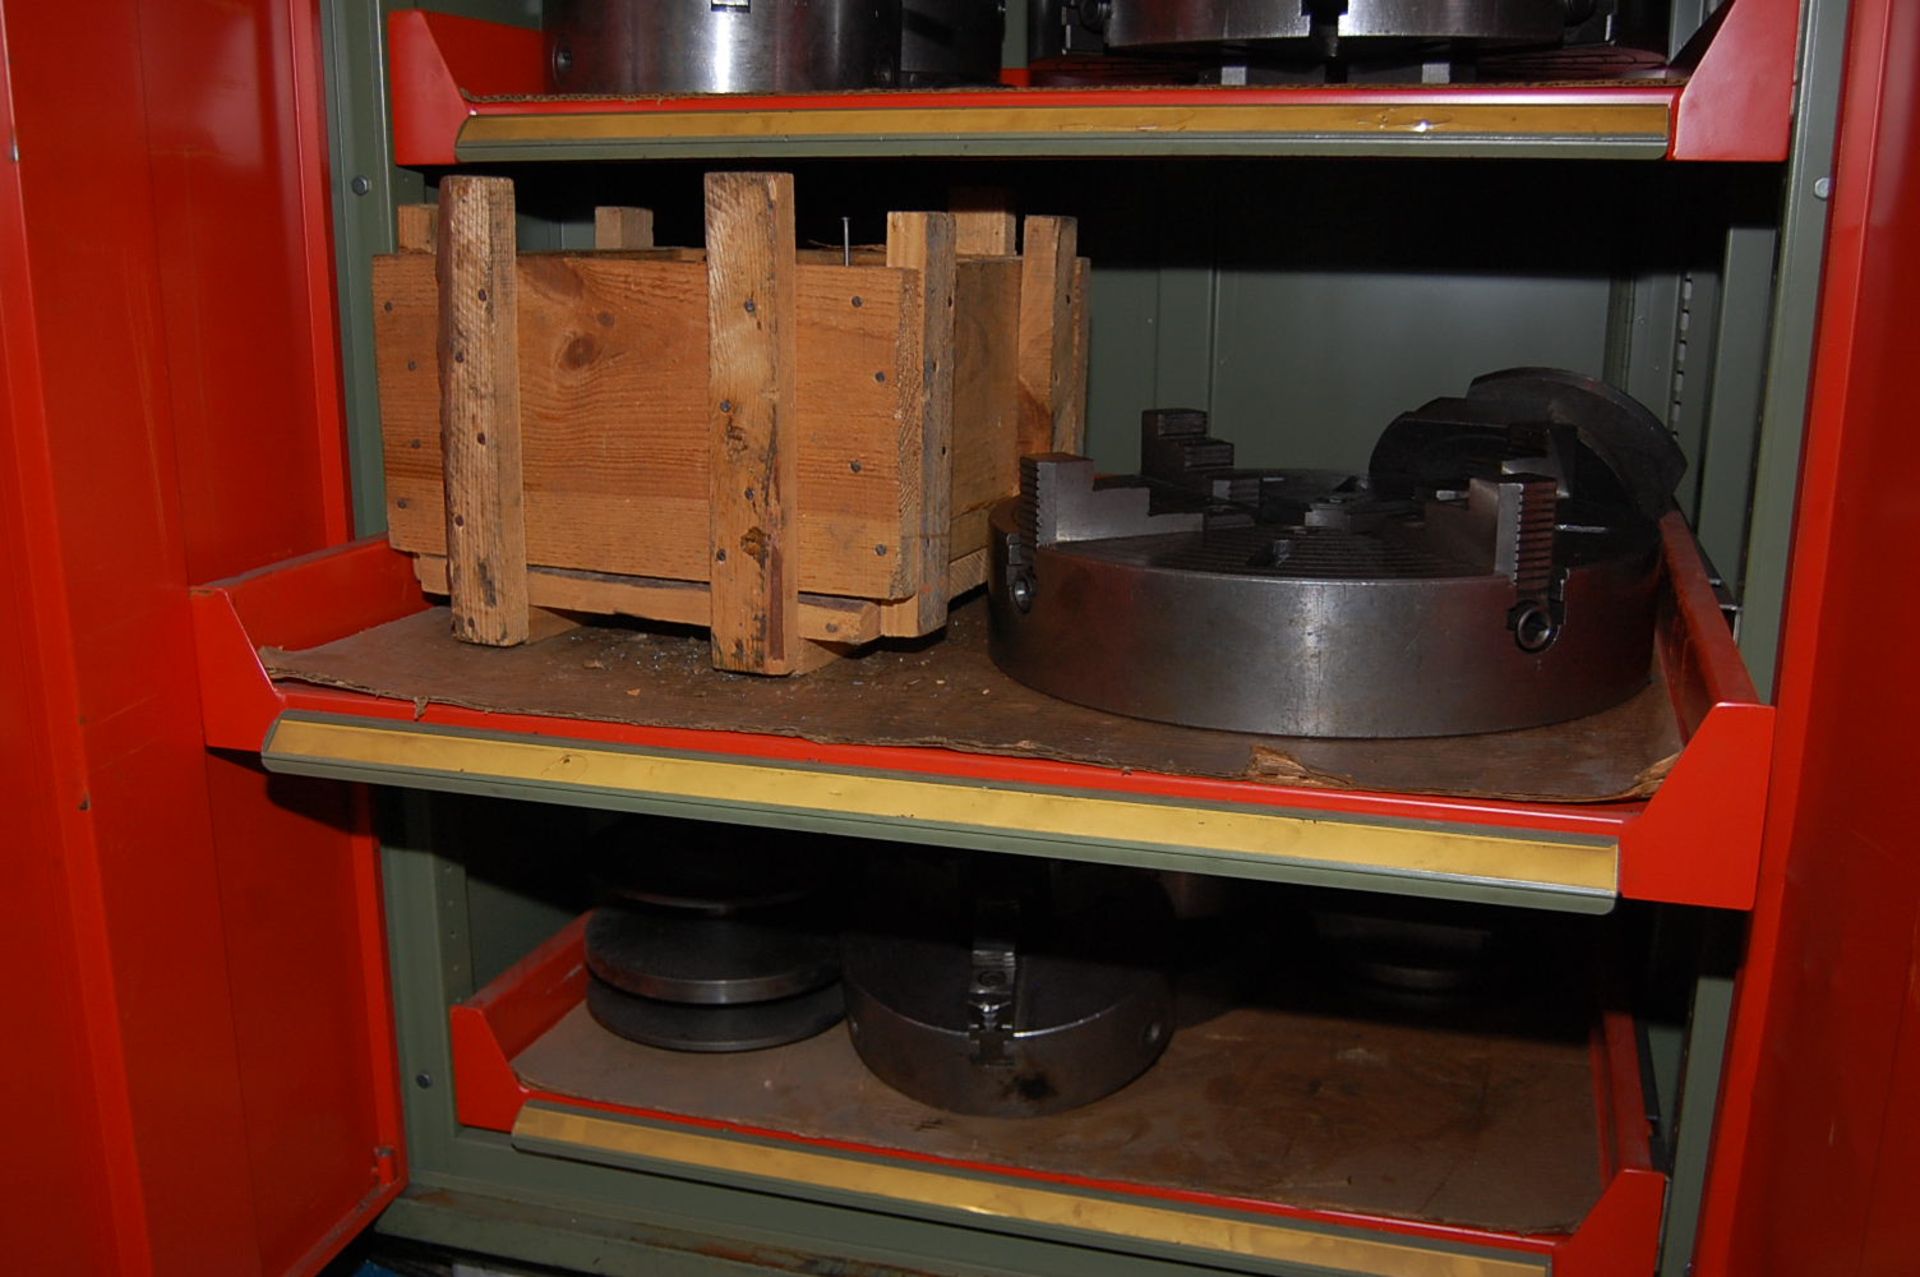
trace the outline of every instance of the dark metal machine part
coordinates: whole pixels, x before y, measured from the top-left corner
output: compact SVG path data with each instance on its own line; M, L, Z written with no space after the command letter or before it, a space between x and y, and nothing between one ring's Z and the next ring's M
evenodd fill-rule
M733 1005L768 1001L805 992L833 983L839 972L838 936L832 930L816 930L789 910L772 916L716 917L665 909L602 904L592 912L585 940L587 964L594 975L625 992L654 999L696 1005Z
M625 94L778 93L889 87L897 82L901 49L901 0L547 0L544 13L552 92L563 94Z
M1324 38L1466 39L1523 42L1559 41L1569 20L1567 0L1243 0L1112 0L1105 38L1113 48Z
M876 885L874 900L888 902L845 939L844 970L849 1030L863 1062L888 1085L926 1104L963 1114L1017 1117L1060 1112L1087 1104L1124 1086L1150 1066L1164 1050L1175 1025L1169 958L1172 916L1165 894L1150 875L1107 867L1034 862L1005 866L1023 881L980 884L952 863L891 866Z
M1005 22L1005 0L902 0L902 28L899 81L904 88L998 83Z
M1437 400L1387 428L1368 476L1235 469L1231 444L1207 436L1205 414L1177 409L1144 414L1142 478L1096 483L1091 461L1059 454L1023 460L1022 496L994 508L990 571L991 655L1010 676L1054 696L1133 717L1276 735L1391 737L1466 734L1540 725L1596 712L1630 697L1648 679L1659 568L1659 533L1649 508L1668 497L1679 450L1650 414L1612 390L1566 372L1517 369L1477 380L1463 400Z
M595 977L590 977L586 1002L590 1016L603 1027L621 1037L644 1045L687 1052L722 1053L766 1049L810 1038L834 1026L844 1015L844 997L837 984L794 996L761 1003L727 1006L701 1006L634 997Z
M818 856L805 835L774 843L731 826L707 826L694 822L628 820L604 832L595 851L595 872L603 899L588 920L583 948L590 979L588 1010L603 1027L630 1040L669 1049L712 1052L753 1050L808 1038L838 1021L844 1009L839 980L838 914L830 888L838 883L838 867L830 857Z
M1644 71L1664 64L1667 26L1664 0L1035 0L1030 10L1029 56L1042 66L1095 54L1122 55L1137 77L1142 58L1158 59L1171 79L1197 75L1203 82L1274 83L1354 80L1385 83L1473 78L1590 78Z

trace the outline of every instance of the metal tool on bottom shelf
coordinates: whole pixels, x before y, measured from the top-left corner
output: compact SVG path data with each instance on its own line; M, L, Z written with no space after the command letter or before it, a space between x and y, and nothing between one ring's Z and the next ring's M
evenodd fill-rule
M1023 459L1020 496L993 509L990 560L991 657L1007 674L1045 693L1118 714L1203 727L1279 735L1401 737L1467 734L1542 725L1595 713L1631 697L1649 678L1660 564L1658 525L1686 463L1670 434L1643 406L1600 382L1558 369L1514 369L1477 378L1464 397L1437 399L1394 420L1378 438L1366 474L1235 468L1232 443L1209 436L1204 412L1156 409L1143 415L1141 476L1097 480L1091 460L1057 453Z
M709 1052L748 1051L798 1041L824 1031L842 1018L838 929L831 864L788 844L784 855L730 827L670 823L645 825L628 822L608 832L597 852L601 900L589 919L585 937L589 1013L608 1030L636 1042L675 1050Z
M994 856L899 858L873 871L868 900L847 936L844 954L849 1031L862 1060L886 1084L928 1105L963 1114L1012 1117L1045 1115L1079 1107L1118 1090L1149 1068L1165 1049L1175 1029L1171 964L1173 914L1165 892L1151 874L1111 867Z

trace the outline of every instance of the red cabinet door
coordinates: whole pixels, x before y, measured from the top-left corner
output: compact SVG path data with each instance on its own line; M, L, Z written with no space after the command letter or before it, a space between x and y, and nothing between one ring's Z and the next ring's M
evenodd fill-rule
M316 26L312 0L90 0L82 5L3 0L4 93L0 95L0 774L8 820L0 947L10 981L4 1074L9 1112L0 1248L21 1271L312 1272L398 1190L404 1173L374 845L354 789L266 777L255 760L213 755L204 746L188 607L189 585L339 542L347 536Z
M1740 989L1696 1266L1702 1277L1907 1274L1919 1267L1909 1221L1920 1172L1920 871L1912 794L1920 697L1911 637L1920 629L1920 504L1912 480L1920 471L1920 380L1913 369L1920 336L1920 8L1906 0L1853 0L1814 368L1780 666L1775 758L1761 884Z

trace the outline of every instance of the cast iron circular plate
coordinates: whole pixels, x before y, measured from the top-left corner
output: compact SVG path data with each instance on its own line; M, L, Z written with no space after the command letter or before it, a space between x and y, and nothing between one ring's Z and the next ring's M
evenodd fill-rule
M588 1011L599 1024L620 1037L646 1045L680 1051L717 1053L757 1050L805 1040L833 1026L844 1016L844 997L838 982L797 996L759 1003L727 1006L700 1006L663 1002L630 995L598 979L590 977L586 1000Z
M801 994L833 982L839 975L838 936L811 927L801 918L713 916L605 903L592 912L585 939L587 965L596 976L630 994L663 1001L707 1005L729 1005L760 1002Z

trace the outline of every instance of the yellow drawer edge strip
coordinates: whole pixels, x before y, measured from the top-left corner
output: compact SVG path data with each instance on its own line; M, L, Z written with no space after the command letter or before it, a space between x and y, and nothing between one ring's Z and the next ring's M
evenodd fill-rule
M648 111L474 116L463 125L457 145L545 142L664 141L686 139L784 139L855 136L986 136L1025 137L1071 135L1110 137L1176 135L1301 137L1431 136L1667 139L1670 110L1665 102L1592 105L1453 103L1436 101L1416 104L1356 104L889 108L690 112Z
M1323 1232L1294 1225L1211 1215L904 1166L884 1165L852 1158L669 1129L537 1104L524 1106L512 1131L517 1144L560 1146L594 1152L613 1153L961 1211L993 1219L1065 1227L1262 1259L1311 1265L1367 1277L1543 1277L1550 1269L1544 1257L1498 1257L1433 1250L1402 1242Z
M1004 788L970 781L943 781L660 754L533 738L455 734L358 722L282 717L269 735L263 754L290 761L304 759L369 768L587 788L698 801L756 804L798 811L1196 852L1268 857L1332 869L1359 869L1511 883L1610 896L1617 892L1618 844L1612 840L1482 832L1344 818Z

